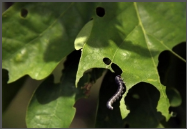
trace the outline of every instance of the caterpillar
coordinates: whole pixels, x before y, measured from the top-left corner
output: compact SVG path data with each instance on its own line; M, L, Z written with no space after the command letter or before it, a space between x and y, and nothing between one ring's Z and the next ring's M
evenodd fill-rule
M123 80L120 75L117 75L115 78L115 80L118 85L118 89L116 93L109 99L107 103L107 107L111 110L113 110L112 104L122 95L124 87L123 88L123 84L125 84L123 81Z

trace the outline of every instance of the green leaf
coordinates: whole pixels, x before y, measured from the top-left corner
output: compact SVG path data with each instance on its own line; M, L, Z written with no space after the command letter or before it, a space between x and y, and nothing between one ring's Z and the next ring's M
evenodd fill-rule
M64 79L69 79L61 85L57 85L53 84L53 76L51 76L47 78L47 79L37 90L32 99L29 105L26 118L27 126L29 128L68 128L73 118L75 113L75 109L73 108L74 100L75 95L73 89L69 88L72 83L68 82L71 78L66 78Z
M63 58L67 55L74 50L74 40L80 30L85 23L91 18L92 10L96 5L93 3L67 3L69 2L62 3L53 3L46 2L42 3L16 3L3 13L2 18L2 68L9 70L9 79L8 83L12 82L25 75L30 75L34 79L40 80L48 76Z
M84 95L89 95L89 90L84 89L88 89L87 84L92 87L93 80L98 78L101 74L101 70L91 70L96 72L99 75L95 74L95 78L90 78L90 73L95 73L93 72L89 72L81 79L79 83L79 86L76 90L75 85L75 79L78 66L78 64L80 57L80 51L75 51L68 55L67 59L64 64L64 68L62 72L62 77L61 75L60 83L54 83L54 79L53 75L49 76L39 87L34 94L31 101L30 102L28 107L26 119L27 127L30 128L68 128L70 125L74 117L76 111L73 106L74 106L75 102L82 97L87 97Z
M122 77L126 84L127 90L120 102L120 107L122 118L126 118L128 111L125 106L123 101L129 90L131 88L136 84L140 82L146 82L151 84L156 87L160 94L157 107L157 111L160 111L166 118L167 121L170 117L168 109L170 105L166 93L166 88L160 82L158 71L157 72L158 58L159 54L164 50L170 51L184 62L187 61L172 51L172 47L181 42L186 40L186 7L185 3L173 2L167 3L163 2L153 3L154 2L148 3L135 3L129 3L123 2L125 3L102 3L98 6L103 8L105 10L103 18L95 14L93 18L93 27L86 43L83 48L83 49L76 77L76 85L82 76L84 72L88 69L95 67L100 68L109 68L112 72L111 64L114 63L120 67L122 71ZM106 65L103 61L104 58L109 58L112 62L110 65Z
M65 62L63 71L62 73L61 82L57 84L54 83L54 79L53 75L49 76L39 87L34 94L28 108L26 119L28 129L29 128L68 128L75 115L75 110L73 106L75 102L75 98L77 90L74 85L75 83L75 78L78 65L79 58L81 53L77 53L78 58L76 58L76 56L72 54L68 56L72 58L67 58L66 62Z
M75 49L78 50L82 48L83 48L83 46L86 42L88 38L88 34L90 34L93 24L93 21L89 21L81 30L77 36L74 43Z
M167 128L185 128L186 126L186 64L181 60L168 51L165 51L161 53L159 57L159 62L158 69L160 77L162 84L166 85L167 87L166 92L168 96L170 103L171 106L170 109L171 114L173 114L169 121L168 122L162 121L162 124ZM174 53L175 52L185 59L186 59L186 42L182 42L173 48Z

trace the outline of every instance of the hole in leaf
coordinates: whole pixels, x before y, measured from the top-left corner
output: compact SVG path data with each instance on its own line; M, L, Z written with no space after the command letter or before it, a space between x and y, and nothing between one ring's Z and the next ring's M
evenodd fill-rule
M169 65L170 61L170 57L171 59L169 51L163 51L159 56L159 62L157 67L160 78L161 83L165 86L166 84L164 82L166 73L166 69L168 68L170 64Z
M165 86L169 86L174 87L178 85L182 85L186 84L186 82L182 80L186 80L185 75L186 77L186 64L180 59L169 51L165 50L167 51L163 51L159 56L159 62L157 67L160 78L161 83ZM186 42L182 42L174 47L173 48L172 50L184 59L186 60ZM181 91L183 91L182 89Z
M96 13L99 17L103 17L105 14L105 9L101 7L97 7L96 9Z
M109 65L111 62L112 61L108 58L103 58L103 62L107 65Z
M113 63L112 63L111 67L117 75L121 75L122 73L122 72L121 68L117 65Z
M140 98L138 94L134 94L133 93L132 98L136 99L140 99Z
M142 82L140 82L132 87L128 92L126 97L125 98L125 105L128 105L128 110L129 108L130 112L126 118L125 118L131 128L137 128L135 127L141 128L145 128L149 126L149 127L153 128L153 126L151 123L151 119L154 119L154 116L151 114L153 113L160 119L162 115L161 116L161 112L158 112L156 108L157 106L160 94L158 90L152 85L148 83ZM139 95L139 99L135 99L133 96L135 93ZM140 116L144 119L139 119L140 117ZM135 121L133 120L137 119L139 120ZM149 107L151 106L152 108Z
M182 42L172 48L173 51L186 60L186 42Z
M27 18L26 17L28 13L28 11L27 10L23 8L22 10L21 8L21 15L23 18Z

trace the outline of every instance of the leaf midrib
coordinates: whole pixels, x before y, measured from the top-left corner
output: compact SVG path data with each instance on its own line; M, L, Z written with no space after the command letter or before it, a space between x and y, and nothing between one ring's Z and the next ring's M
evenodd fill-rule
M157 69L155 68L157 68L154 60L149 47L148 42L148 41L144 27L141 20L140 16L138 12L138 8L136 2L134 2L134 5L136 13L138 18L139 24L142 29L145 40L147 47L148 50L150 54L151 59L152 59L153 66L155 70L155 72L157 76L157 80L159 83L159 87L161 88L161 92L164 98L167 98L164 93L163 87L160 85L159 75Z

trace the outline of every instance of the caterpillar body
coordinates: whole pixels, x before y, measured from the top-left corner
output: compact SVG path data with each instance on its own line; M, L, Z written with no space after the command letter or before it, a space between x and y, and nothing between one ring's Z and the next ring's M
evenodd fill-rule
M107 107L111 110L113 110L112 104L122 95L124 87L123 88L123 84L125 84L123 81L123 80L120 75L117 75L115 78L115 80L118 85L118 89L116 93L109 99L107 103Z

